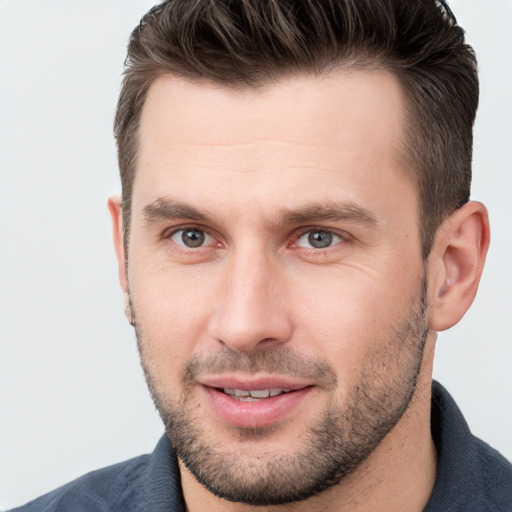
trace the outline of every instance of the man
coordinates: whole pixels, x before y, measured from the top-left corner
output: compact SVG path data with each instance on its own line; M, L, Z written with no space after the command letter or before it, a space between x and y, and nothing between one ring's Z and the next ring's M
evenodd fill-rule
M115 125L124 197L109 202L127 316L136 331L146 379L167 431L153 453L89 475L27 505L25 510L251 510L258 506L268 510L509 510L512 505L512 467L499 454L471 435L451 397L431 377L436 332L455 325L470 306L477 289L489 241L488 213L482 204L469 201L472 129L479 94L475 60L448 8L433 1L284 2L270 1L207 2L182 0L164 3L149 12L132 35Z

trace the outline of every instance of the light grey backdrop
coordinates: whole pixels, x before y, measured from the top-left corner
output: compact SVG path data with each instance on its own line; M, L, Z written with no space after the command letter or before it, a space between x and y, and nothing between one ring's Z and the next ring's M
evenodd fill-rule
M106 205L109 194L120 192L111 127L128 34L152 3L147 0L87 0L67 2L60 0L0 0L0 445L0 510L26 501L85 472L151 450L163 430L148 396L138 363L134 336L124 319ZM480 60L482 95L476 130L473 198L484 201L489 207L493 229L492 244L479 295L471 311L457 328L439 336L435 374L457 399L474 432L512 458L512 236L512 60L512 0L459 0L450 2Z

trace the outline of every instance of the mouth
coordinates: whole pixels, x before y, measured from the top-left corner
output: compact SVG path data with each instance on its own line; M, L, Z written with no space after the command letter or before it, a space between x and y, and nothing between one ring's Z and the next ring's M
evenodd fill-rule
M231 426L245 428L257 428L282 422L297 413L303 403L316 387L310 384L300 384L288 382L243 382L238 379L224 379L223 383L212 380L201 383L201 387L205 394L214 417Z

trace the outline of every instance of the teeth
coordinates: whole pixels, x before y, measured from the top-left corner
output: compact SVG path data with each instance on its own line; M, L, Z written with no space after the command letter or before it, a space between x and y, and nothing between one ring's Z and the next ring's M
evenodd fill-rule
M290 391L289 389L273 388L269 390L269 394L271 397L276 396L283 393L287 393Z
M266 389L268 390L258 390L250 391L250 396L254 398L265 398L269 397L270 393L270 390Z
M279 388L275 388L259 390L252 390L248 391L244 390L228 388L223 388L224 393L241 399L245 401L257 401L255 400L276 396L290 391L289 389Z

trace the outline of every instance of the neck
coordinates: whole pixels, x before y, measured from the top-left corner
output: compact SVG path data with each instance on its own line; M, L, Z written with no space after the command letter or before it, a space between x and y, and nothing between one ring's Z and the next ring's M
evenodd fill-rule
M338 484L315 496L304 501L276 506L259 507L230 502L215 496L198 483L180 462L183 492L188 512L198 512L206 510L210 512L365 512L377 510L384 512L419 512L423 510L433 489L436 473L436 454L430 428L431 382L434 340L435 336L432 332L426 344L422 367L414 394L407 410L399 421L367 459L355 470Z

